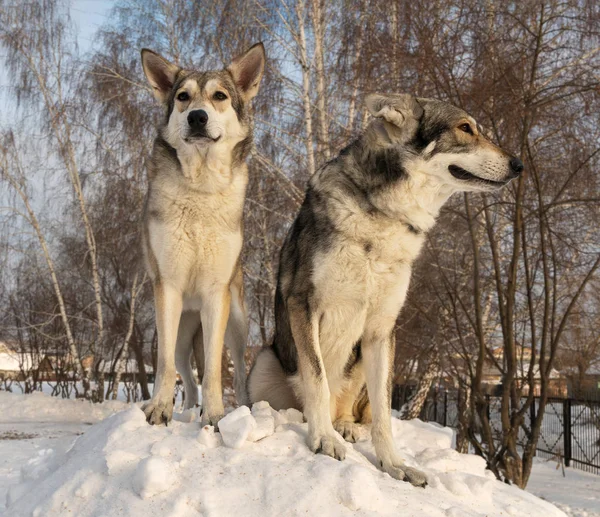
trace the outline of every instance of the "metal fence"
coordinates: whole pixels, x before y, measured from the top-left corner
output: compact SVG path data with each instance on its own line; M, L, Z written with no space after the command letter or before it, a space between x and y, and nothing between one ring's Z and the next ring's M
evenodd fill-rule
M561 458L566 467L570 466L600 475L600 396L594 395L566 398L552 397L547 400L536 451L542 458ZM441 425L456 428L458 427L458 412L460 392L454 390L432 389L429 394L420 416L421 420L436 422ZM501 416L501 397L488 396L488 416L494 436L500 441L502 435ZM399 410L403 404L410 396L410 388L395 385L392 400L393 408ZM540 400L537 396L525 418L525 425L529 428L540 412ZM521 428L518 440L522 446L526 443L525 431Z

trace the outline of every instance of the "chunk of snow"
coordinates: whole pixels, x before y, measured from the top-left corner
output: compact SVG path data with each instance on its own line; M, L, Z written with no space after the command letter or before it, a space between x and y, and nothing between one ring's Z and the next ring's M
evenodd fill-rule
M271 408L270 404L266 401L260 401L253 404L251 410L254 415L255 411L259 411L265 409L271 409Z
M246 406L241 406L225 416L219 422L219 430L224 443L227 447L236 448L240 448L246 440L251 432L256 426L256 421L250 412L250 409Z
M204 425L200 430L197 437L197 441L201 444L208 448L213 448L219 446L219 439L215 434L214 427L209 425Z
M247 439L252 442L258 441L268 436L272 435L275 431L275 420L271 414L262 414L255 417L254 416L256 425L249 434Z
M287 423L296 423L301 424L304 422L304 418L303 413L293 408L290 408L285 410L280 410L279 412L285 419Z

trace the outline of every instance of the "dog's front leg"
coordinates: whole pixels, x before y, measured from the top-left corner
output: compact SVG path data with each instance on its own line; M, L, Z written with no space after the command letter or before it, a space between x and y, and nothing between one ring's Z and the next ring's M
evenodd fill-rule
M174 388L176 378L175 363L175 352L178 328L182 309L182 295L173 287L159 281L154 284L154 290L156 321L158 337L158 352L157 369L152 399L141 407L149 424L167 423L172 419Z
M308 445L313 452L327 455L342 461L345 456L345 446L339 442L331 421L330 408L330 393L319 344L318 321L314 314L310 314L307 303L289 298L288 303L288 308L291 330L298 354L298 361L304 394L304 413L308 423Z
M362 350L367 386L372 412L372 439L379 462L382 469L396 479L405 480L416 486L424 486L428 483L425 474L416 469L406 466L396 450L392 435L391 424L391 387L395 342L390 329L387 333L380 328L365 332L362 342Z
M224 413L222 393L222 379L221 374L222 356L226 327L229 317L231 297L228 286L218 286L210 293L202 303L201 320L203 330L205 363L202 384L202 415L201 424L217 426Z

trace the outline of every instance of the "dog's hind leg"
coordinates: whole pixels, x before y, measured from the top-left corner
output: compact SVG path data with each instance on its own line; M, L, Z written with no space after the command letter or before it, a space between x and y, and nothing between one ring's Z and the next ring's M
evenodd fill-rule
M152 425L162 423L166 424L171 420L173 411L173 392L176 378L175 361L175 352L178 328L182 309L182 296L176 289L159 281L154 284L154 292L158 341L158 353L157 370L152 399L142 406L148 422Z
M297 347L299 372L302 380L304 411L309 426L308 435L308 445L313 452L327 455L339 460L345 459L345 446L339 442L332 424L330 409L330 393L324 364L319 344L318 316L310 313L309 305L305 299L293 296L288 299L288 310L290 325L294 341Z
M202 325L200 324L194 336L192 341L193 345L193 350L197 373L198 383L202 385L204 374L204 367L205 363L204 348Z
M364 426L358 423L354 413L354 409L357 401L365 384L365 380L362 365L363 364L359 363L353 367L347 386L337 398L334 428L347 441L353 443L365 435Z
M218 422L224 414L222 391L222 377L221 373L222 359L225 331L229 317L231 296L228 286L212 286L212 292L207 293L206 299L211 303L203 303L201 311L201 321L203 334L205 362L204 373L202 381L202 415L201 424L217 426Z
M194 337L200 325L200 314L195 311L187 311L182 314L179 326L175 356L175 360L176 368L183 380L185 401L184 404L185 409L189 409L195 407L198 403L198 394L197 383L192 368L191 362L193 350L193 343Z
M246 385L246 367L244 355L248 336L248 319L244 300L243 287L243 279L242 268L238 267L230 286L231 300L230 313L225 336L225 342L230 351L234 365L234 386L238 405L249 405L249 400Z

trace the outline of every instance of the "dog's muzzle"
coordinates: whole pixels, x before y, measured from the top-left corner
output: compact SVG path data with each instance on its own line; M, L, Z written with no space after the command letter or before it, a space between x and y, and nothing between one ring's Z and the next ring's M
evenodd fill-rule
M200 109L198 110L194 110L189 113L187 118L190 128L193 132L205 130L208 120L208 113L204 110Z
M502 186L509 182L512 178L511 176L505 180L500 181L492 180L475 175L466 170L459 166L455 165L449 165L448 169L452 176L457 179L463 181L476 181L487 184L495 186Z
M513 156L509 162L509 163L511 170L513 179L517 177L521 174L524 169L524 165L522 161L518 158Z
M208 114L205 110L200 109L194 110L189 113L187 119L189 127L189 133L187 139L191 140L200 139L206 139L214 141L218 141L219 137L215 138L211 137L207 132Z

